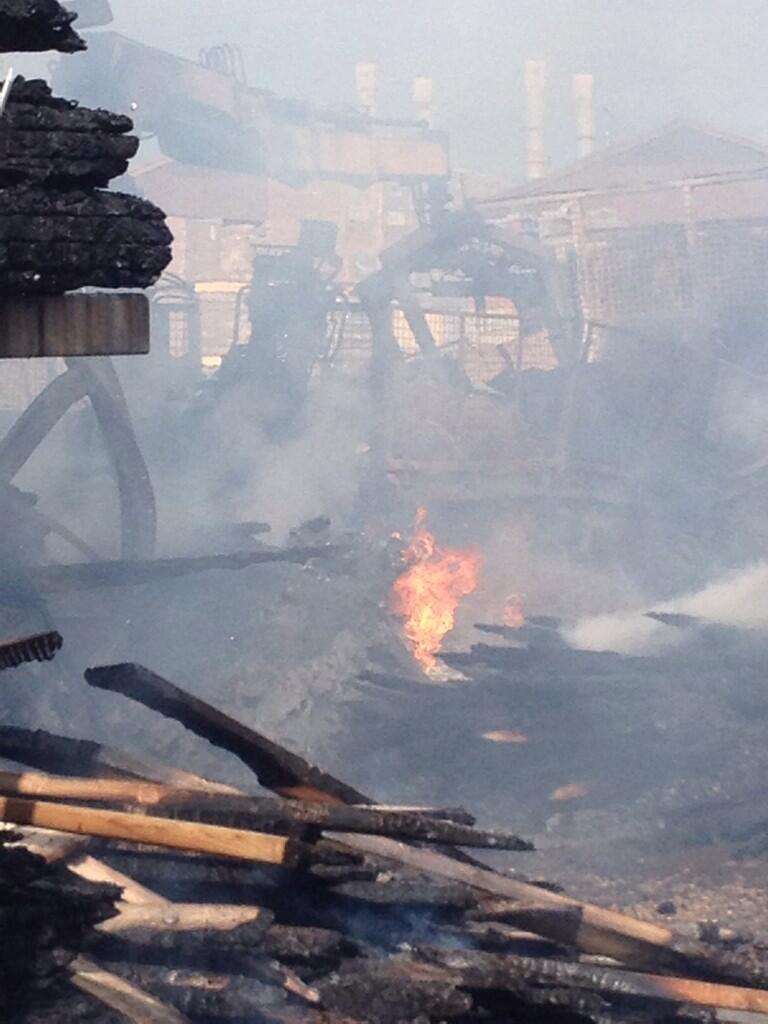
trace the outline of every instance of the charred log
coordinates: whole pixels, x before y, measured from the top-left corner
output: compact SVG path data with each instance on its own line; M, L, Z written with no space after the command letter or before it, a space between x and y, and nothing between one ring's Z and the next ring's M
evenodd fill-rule
M33 568L28 570L28 578L41 590L52 591L106 587L137 586L202 572L219 571L238 571L254 565L278 563L303 565L315 558L328 558L337 552L331 547L314 548L289 548L274 550L241 552L229 554L186 558L115 560Z
M56 0L0 0L0 52L33 52L51 50L69 53L85 50L85 43L71 26L77 16L74 12L68 11Z
M509 833L479 830L414 812L308 803L304 801L280 801L247 797L202 796L195 793L168 794L166 798L160 797L157 813L164 815L173 813L192 814L201 821L283 832L301 826L314 831L329 830L381 835L430 843L512 851L529 851L534 848L529 842Z
M54 96L44 81L18 79L13 85L5 114L0 124L0 186L6 187L23 183L59 188L85 187L102 188L127 171L129 162L138 150L139 139L128 134L133 128L130 118L100 110L90 110Z
M353 1016L377 1024L397 1024L418 1019L447 1020L461 1017L473 1008L471 996L459 991L448 973L428 966L393 960L385 962L369 962L344 966L340 971L317 984L323 1006L337 1013Z
M115 192L52 192L35 185L22 184L0 189L0 295L55 294L88 286L107 288L146 288L155 282L170 261L172 237L160 210L145 200Z
M89 669L86 673L86 682L98 688L119 693L180 722L197 735L235 754L255 773L261 784L285 796L315 800L319 802L367 804L371 800L351 787L314 767L304 760L198 698L191 695L140 665L125 664Z

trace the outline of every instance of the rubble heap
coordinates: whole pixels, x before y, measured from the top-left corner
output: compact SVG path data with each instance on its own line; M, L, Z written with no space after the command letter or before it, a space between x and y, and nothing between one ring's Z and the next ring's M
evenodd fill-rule
M172 1024L244 1021L399 1024L455 1021L655 1022L734 1019L732 1011L768 1011L768 968L764 946L746 939L725 944L715 928L695 937L566 896L556 887L470 858L465 849L523 851L530 846L511 834L476 830L468 812L453 808L386 807L204 701L137 664L93 668L85 674L89 685L137 701L239 758L278 799L253 795L198 775L93 743L6 727L0 728L0 754L39 772L0 772L0 819L54 830L50 855L81 879L120 886L117 914L105 917L86 937L85 953L66 965L73 986L133 1020ZM93 1003L77 1018L65 1002L55 1007L56 1020L112 1021ZM41 842L38 830L24 827L24 846Z

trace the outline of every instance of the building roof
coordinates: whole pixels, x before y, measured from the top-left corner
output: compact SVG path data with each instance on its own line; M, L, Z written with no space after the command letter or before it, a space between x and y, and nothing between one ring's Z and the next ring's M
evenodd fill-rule
M712 179L768 172L768 147L681 120L677 120L631 143L610 147L572 164L564 169L489 199L480 200L480 205L553 198L576 194L602 193L616 190L640 188L690 180Z

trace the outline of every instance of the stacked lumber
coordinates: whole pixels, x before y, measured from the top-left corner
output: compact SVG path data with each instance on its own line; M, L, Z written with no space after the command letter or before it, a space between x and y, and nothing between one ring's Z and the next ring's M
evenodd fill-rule
M697 1021L744 1012L768 1013L768 964L759 946L723 946L714 933L697 940L569 896L548 885L526 881L516 870L498 870L468 855L468 848L523 853L531 844L510 833L477 829L466 810L384 806L205 701L138 664L94 668L85 675L91 685L151 707L240 759L277 798L251 793L93 743L4 727L0 733L0 755L38 770L0 772L0 819L21 827L27 849L48 843L48 859L90 885L112 885L109 910L66 965L72 987L131 1020L177 1024L181 1021L366 1021L383 1023L436 1021Z

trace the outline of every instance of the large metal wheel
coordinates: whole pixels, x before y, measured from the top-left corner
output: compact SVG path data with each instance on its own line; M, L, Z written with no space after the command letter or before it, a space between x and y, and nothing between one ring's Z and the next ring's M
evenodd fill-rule
M123 559L147 559L154 555L157 527L155 497L148 470L138 444L129 410L115 368L109 358L66 359L66 371L51 382L31 403L0 442L0 485L9 485L53 429L72 407L87 398L96 418L117 484L120 522L120 554ZM92 558L96 555L84 540L49 516L44 516L50 529L75 547L83 555Z

